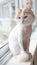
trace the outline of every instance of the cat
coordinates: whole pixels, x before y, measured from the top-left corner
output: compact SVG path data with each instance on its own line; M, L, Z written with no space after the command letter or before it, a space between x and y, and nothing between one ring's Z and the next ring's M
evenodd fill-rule
M15 27L14 27L10 33L9 38L9 47L11 51L11 53L14 55L18 55L21 51L25 50L23 51L29 52L30 37L32 32L32 25L35 19L35 18L34 14L32 10L28 8L21 10L20 8L18 12L17 11L16 19L16 23L17 23Z

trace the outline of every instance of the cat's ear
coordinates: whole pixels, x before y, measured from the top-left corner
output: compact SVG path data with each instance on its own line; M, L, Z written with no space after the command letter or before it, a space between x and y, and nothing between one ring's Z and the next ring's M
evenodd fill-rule
M18 9L16 14L15 18L18 19L21 17L22 9Z

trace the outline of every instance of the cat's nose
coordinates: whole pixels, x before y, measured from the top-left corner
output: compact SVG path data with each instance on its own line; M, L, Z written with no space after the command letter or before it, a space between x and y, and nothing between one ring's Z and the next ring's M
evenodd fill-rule
M24 21L24 19L22 19L22 24Z

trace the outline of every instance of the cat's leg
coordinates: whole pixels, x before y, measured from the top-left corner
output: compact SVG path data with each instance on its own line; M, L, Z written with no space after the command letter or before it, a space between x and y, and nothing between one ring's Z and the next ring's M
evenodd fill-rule
M31 38L27 39L26 44L26 51L29 56L29 60L31 60L32 59L32 55L29 51L30 39Z
M23 44L23 38L21 34L18 36L18 43L20 47L22 53L24 51Z
M29 26L29 29L27 33L26 44L26 51L29 51L30 39L32 31L32 26Z
M29 51L29 47L30 39L26 40L25 39L23 45L24 51L30 52Z
M29 51L30 39L27 39L26 44L26 51Z
M29 43L28 43L24 40L22 38L19 38L19 44L21 49L21 53L19 54L16 60L20 62L25 62L25 61L29 61L32 58L32 55L29 52L26 52L29 51ZM23 46L23 43L24 43L24 46ZM28 42L30 41L28 40ZM28 49L27 49L28 46ZM26 42L26 43L25 42ZM26 43L27 43L27 44ZM28 45L27 45L28 44Z

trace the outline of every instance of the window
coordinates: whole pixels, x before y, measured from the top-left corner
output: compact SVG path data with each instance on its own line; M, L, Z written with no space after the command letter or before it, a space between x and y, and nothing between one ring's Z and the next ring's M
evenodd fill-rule
M0 7L0 18L5 18L9 17L9 6L7 4Z
M14 17L15 13L15 3L5 3L7 4L5 4L1 6L0 7L0 18L9 18L11 17L9 16ZM11 12L10 10L11 7ZM8 5L10 4L10 6Z
M15 14L15 3L11 3L12 13L12 18L14 18Z
M4 5L3 7L2 5L2 17L4 18L9 17L9 6L8 5Z

